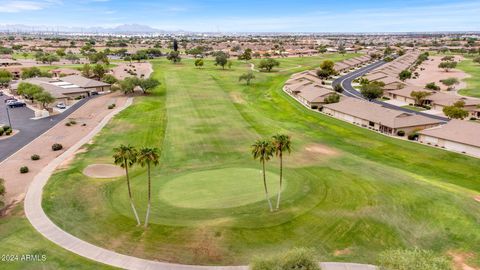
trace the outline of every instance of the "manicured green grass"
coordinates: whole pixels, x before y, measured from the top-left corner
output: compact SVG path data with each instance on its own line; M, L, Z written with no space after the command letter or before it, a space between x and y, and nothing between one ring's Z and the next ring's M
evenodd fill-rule
M166 203L176 207L206 209L211 208L230 208L249 204L264 200L265 196L263 184L257 179L262 176L262 171L258 169L246 168L224 168L222 169L210 170L191 173L173 179L163 186L159 191L159 198ZM279 176L271 172L267 172L268 185L276 188L270 189L270 195L275 196L278 190L278 185L275 184ZM240 174L243 180L240 186L237 179Z
M480 192L478 173L479 160L469 157L381 135L308 110L284 93L281 88L292 73L319 65L322 58L286 58L274 73L255 72L256 78L250 87L238 82L238 76L251 68L247 63L236 61L232 69L221 70L208 59L204 69L195 68L191 59L175 65L163 60L154 60L154 76L163 83L151 95L137 98L132 106L119 114L74 161L69 168L56 173L45 188L43 208L56 224L82 239L123 253L153 259L193 264L246 264L255 256L268 255L284 251L296 246L312 248L325 260L349 261L375 263L379 253L390 248L418 247L444 253L452 250L470 252L476 256L473 260L479 265L480 235L480 204L472 198ZM137 226L129 209L125 178L107 180L86 178L81 171L91 163L111 163L112 148L122 143L161 148L160 165L152 170L153 189L151 223L147 230ZM227 177L225 172L246 168L261 170L261 164L250 157L250 146L257 138L267 138L279 132L292 135L293 153L285 157L284 175L287 183L282 194L281 210L271 214L265 201L259 199L259 194L249 197L255 186L262 191L260 174L233 173ZM136 165L131 171L134 199L143 220L146 208L146 169ZM278 159L268 162L269 186L273 192L277 185L274 174L278 174ZM231 195L235 192L250 198L241 203ZM278 70L299 65L303 67L283 71ZM210 200L218 192L224 193ZM200 172L199 182L194 182ZM341 56L331 57L339 61Z
M465 72L471 76L471 77L465 79L463 80L467 83L467 87L458 91L462 95L476 97L480 97L480 64L476 63L473 62L473 58L469 57L462 61L457 65L457 68Z
M416 111L425 111L426 109L422 107L415 106L405 105L407 106L403 106L401 107Z
M37 233L24 216L22 207L18 205L9 216L0 218L0 256L1 254L0 263L1 269L50 269L54 270L59 269L117 269L97 263L76 255L62 248L57 246ZM25 260L26 255L36 256L40 261Z

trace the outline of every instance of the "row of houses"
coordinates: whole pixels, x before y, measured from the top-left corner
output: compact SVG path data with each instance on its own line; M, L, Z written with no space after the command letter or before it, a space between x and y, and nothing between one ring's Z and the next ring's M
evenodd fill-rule
M372 60L370 56L368 55L365 55L361 56L345 60L338 62L335 63L334 68L337 72L341 73L354 69L363 65L371 61Z
M317 76L315 71L310 70L304 72L298 73L294 75L285 83L284 90L296 98L300 102L306 106L312 109L318 109L321 105L325 103L325 99L329 96L335 94L335 92L325 86L321 79Z
M392 136L402 136L414 133L418 135L418 142L457 152L471 155L480 158L480 124L468 121L452 120L447 122L422 115L387 108L379 104L355 98L347 97L342 95L338 103L325 104L325 99L336 92L323 85L321 80L314 71L306 71L294 75L285 83L284 90L306 106L320 111L325 114L358 126ZM429 96L431 106L441 106L455 102L450 95L436 92ZM406 98L405 102L415 102L409 95L414 88L407 87L402 89L388 92L397 97ZM480 112L470 100L465 100L465 106Z
M46 91L50 93L56 100L54 104L62 103L67 104L71 104L73 100L86 97L110 90L111 86L110 84L76 75L72 75L59 78L54 78L40 77L23 80L10 85L10 89L13 94L17 94L18 87L21 82L25 82L40 86Z
M480 99L475 99L453 95L437 91L435 91L409 85L408 85L403 88L398 90L386 91L384 94L384 96L392 100L403 102L409 104L416 104L417 102L411 95L413 91L421 91L426 92L431 94L421 100L422 105L430 106L432 110L441 111L447 106L451 106L459 101L463 101L464 105L463 109L467 110L471 117L480 118Z
M374 81L383 82L385 85L383 90L397 90L402 88L407 85L398 78L400 72L411 67L417 60L421 52L415 51L409 51L403 55L398 57L392 61L383 65L363 77L370 81Z

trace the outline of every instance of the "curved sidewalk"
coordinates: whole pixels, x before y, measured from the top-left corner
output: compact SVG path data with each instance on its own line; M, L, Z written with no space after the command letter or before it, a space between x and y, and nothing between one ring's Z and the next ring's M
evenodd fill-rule
M133 99L131 97L123 107L115 109L108 115L86 136L46 166L40 173L36 175L27 192L24 203L24 208L26 216L29 221L36 230L46 238L63 248L76 254L97 262L120 268L131 269L140 269L144 270L149 269L172 270L205 270L209 269L220 270L247 270L249 266L203 266L185 265L161 262L139 258L122 254L96 246L78 238L64 231L51 221L42 208L42 195L44 187L55 170L62 162L74 155L77 150L92 139L116 114L132 104ZM370 265L343 263L320 263L322 270L376 270L375 266Z

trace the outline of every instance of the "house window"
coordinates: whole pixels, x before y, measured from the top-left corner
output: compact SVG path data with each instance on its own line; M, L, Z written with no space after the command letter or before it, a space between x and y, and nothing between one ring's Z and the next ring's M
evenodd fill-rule
M369 126L374 127L375 125L375 123L371 121L369 121Z

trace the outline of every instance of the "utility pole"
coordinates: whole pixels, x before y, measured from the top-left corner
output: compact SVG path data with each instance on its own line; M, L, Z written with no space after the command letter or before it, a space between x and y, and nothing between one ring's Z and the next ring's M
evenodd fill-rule
M13 128L11 123L10 114L9 116L8 104L6 107L7 116L10 128L13 130Z

